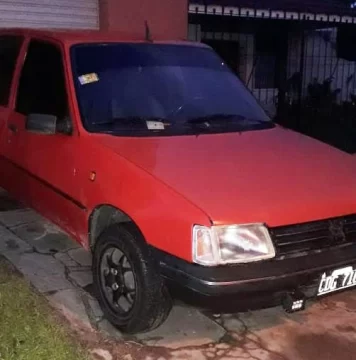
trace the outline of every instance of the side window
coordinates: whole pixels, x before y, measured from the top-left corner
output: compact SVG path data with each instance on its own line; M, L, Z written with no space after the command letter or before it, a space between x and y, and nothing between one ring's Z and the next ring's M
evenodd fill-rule
M10 91L13 77L16 65L17 59L19 55L23 41L23 37L6 35L4 36L0 36L0 105L6 106L8 103L10 95Z
M68 116L68 106L63 63L61 51L53 44L37 41L31 41L28 50L24 66L22 72L19 85L17 100L16 111L24 115L35 114L41 114L54 115L61 119Z

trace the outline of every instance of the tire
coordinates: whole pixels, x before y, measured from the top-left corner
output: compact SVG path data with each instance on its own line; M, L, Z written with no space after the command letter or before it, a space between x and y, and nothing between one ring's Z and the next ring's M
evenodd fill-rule
M126 223L112 225L103 232L96 242L93 255L93 271L94 289L105 316L110 322L122 332L130 334L142 333L153 330L161 325L169 315L172 305L171 298L159 273L158 265L154 259L143 237L133 224Z

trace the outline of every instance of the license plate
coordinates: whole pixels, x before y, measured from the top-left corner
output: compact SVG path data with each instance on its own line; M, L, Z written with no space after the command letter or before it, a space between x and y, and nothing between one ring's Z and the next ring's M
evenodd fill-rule
M344 289L351 288L356 286L356 270L352 266L348 266L343 268L337 269L330 273L326 273L322 274L319 284L317 296L320 296L335 292L340 291Z

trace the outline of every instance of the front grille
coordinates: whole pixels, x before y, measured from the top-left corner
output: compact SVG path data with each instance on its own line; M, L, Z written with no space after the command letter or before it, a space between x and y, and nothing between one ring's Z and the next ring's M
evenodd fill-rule
M276 248L276 258L282 258L293 256L299 256L332 248L344 246L349 246L356 243L356 214L348 216L294 225L270 228L271 236Z

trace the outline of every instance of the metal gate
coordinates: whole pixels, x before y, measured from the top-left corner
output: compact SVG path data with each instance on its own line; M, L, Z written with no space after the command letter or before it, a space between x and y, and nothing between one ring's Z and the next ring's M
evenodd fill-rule
M353 18L353 12L345 14L312 14L282 11L263 10L255 8L248 9L228 7L228 11L221 6L211 7L191 4L189 15L189 36L191 40L204 42L213 47L246 84L274 120L285 126L307 134L347 151L356 153L356 49L356 11Z

